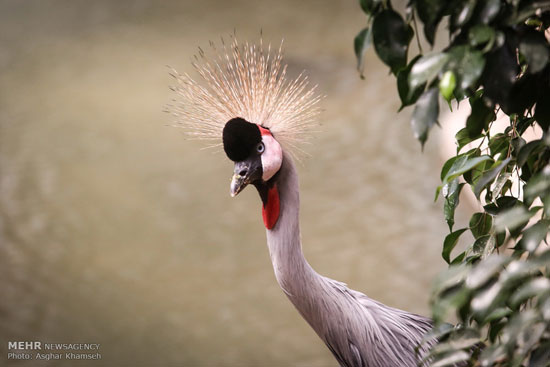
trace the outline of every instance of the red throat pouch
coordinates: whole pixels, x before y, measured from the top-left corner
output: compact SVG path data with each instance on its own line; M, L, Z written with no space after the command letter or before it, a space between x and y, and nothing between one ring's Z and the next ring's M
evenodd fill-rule
M262 207L262 213L264 224L267 229L272 229L277 222L279 216L280 210L280 205L279 194L276 183L270 188L268 190L267 201Z

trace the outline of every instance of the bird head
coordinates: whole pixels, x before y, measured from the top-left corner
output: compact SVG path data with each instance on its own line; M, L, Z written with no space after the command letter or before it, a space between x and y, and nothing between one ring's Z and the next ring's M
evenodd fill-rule
M235 162L233 174L230 187L230 194L234 197L245 188L248 184L265 185L279 170L282 164L283 154L281 146L273 136L268 128L249 122L242 118L238 117L230 120L225 124L223 131L223 144L224 150L229 159Z
M287 66L283 63L282 46L273 51L269 44L265 49L261 38L259 44L239 44L234 34L228 44L222 39L221 48L212 43L210 53L201 49L192 64L200 77L198 81L185 74L171 70L177 84L173 89L177 94L173 104L168 106L168 110L176 117L176 126L184 128L191 137L215 141L212 146L222 145L228 158L235 163L230 189L231 196L235 196L249 184L253 184L258 190L263 203L264 222L268 230L275 225L278 215L278 193L275 181L287 152L291 157L302 150L302 145L309 137L319 111L318 104L320 97L313 87L309 87L307 78L303 73L293 79L286 78Z

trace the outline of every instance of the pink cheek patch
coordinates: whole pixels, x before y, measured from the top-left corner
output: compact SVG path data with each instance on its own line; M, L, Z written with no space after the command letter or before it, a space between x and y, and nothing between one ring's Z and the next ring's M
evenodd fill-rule
M262 133L262 141L265 147L265 150L261 156L262 166L263 172L262 179L267 182L268 180L275 175L280 168L282 163L282 149L280 145L274 138L268 130L266 135Z

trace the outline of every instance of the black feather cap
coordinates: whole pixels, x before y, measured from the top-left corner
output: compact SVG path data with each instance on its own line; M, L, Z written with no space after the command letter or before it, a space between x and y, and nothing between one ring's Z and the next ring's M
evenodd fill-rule
M235 162L239 162L248 158L257 144L261 142L261 135L260 130L256 124L249 122L242 118L238 117L230 120L225 124L223 131L223 142L224 150L229 159Z

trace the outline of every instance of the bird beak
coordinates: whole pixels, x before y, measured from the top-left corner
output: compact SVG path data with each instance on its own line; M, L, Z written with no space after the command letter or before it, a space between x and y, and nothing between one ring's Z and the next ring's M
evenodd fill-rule
M262 170L261 159L258 157L254 157L254 158L239 162L236 162L234 168L234 173L231 180L230 190L230 194L233 198L238 194L249 184L254 182L262 177Z
M230 193L231 197L234 197L239 193L246 187L247 183L244 176L240 176L238 173L234 173L232 177L230 188Z

